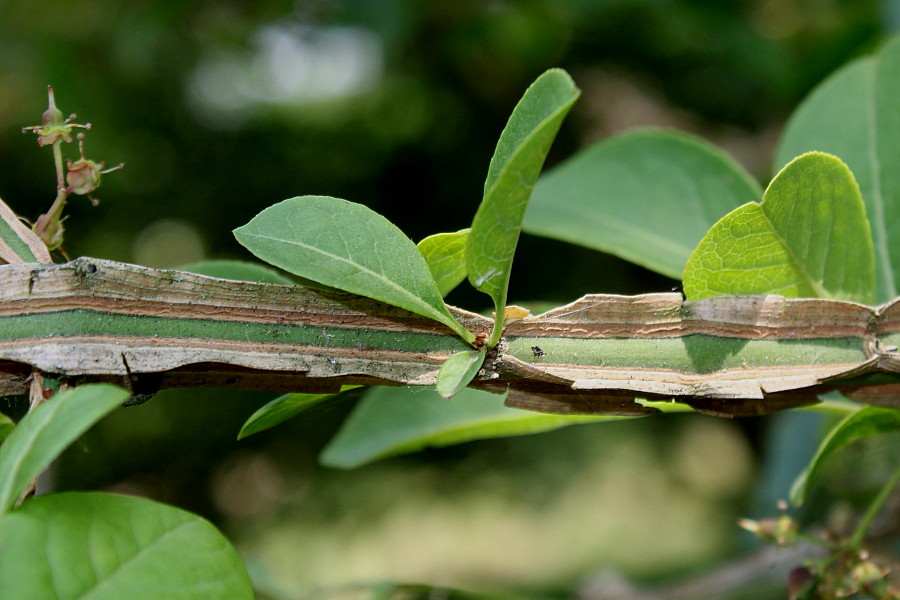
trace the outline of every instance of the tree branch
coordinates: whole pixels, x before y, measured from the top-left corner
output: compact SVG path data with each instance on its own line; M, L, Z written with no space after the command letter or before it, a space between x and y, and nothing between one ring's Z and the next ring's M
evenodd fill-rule
M379 302L352 295L297 286L241 282L82 257L65 265L13 264L0 266L0 394L25 393L31 369L72 382L113 381L130 387L135 394L149 394L166 387L210 385L286 391L333 391L346 384L432 385L444 359L470 346L440 323ZM510 389L509 404L545 412L639 414L657 410L634 401L634 397L683 401L702 411L725 416L756 414L816 402L816 394L838 388L859 401L900 408L900 353L900 308L896 302L877 308L842 301L761 296L720 297L685 303L679 293L637 296L591 295L544 314L512 322L473 386L496 390ZM490 331L492 320L451 307L463 326L476 333Z

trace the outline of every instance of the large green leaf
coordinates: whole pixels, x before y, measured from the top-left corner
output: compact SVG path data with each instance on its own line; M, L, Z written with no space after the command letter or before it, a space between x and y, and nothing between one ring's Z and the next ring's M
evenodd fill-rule
M433 319L446 325L468 342L474 341L474 336L454 319L444 303L425 260L413 242L384 217L362 205L335 198L318 196L305 196L286 200L262 211L247 224L233 231L238 241L259 258L289 272L344 291L376 299Z
M146 499L107 494L71 492L38 497L28 501L20 508L0 518L0 598L55 600L157 600L236 600L253 598L253 591L243 562L226 538L210 523L193 514Z
M876 407L865 407L848 416L832 429L822 442L815 456L802 474L795 480L790 493L791 502L796 505L802 504L805 500L813 483L825 462L834 452L852 442L863 438L881 434L900 432L900 410Z
M489 343L493 345L499 339L511 268L528 201L547 154L563 120L580 93L567 73L558 69L552 69L540 76L528 89L515 108L499 140L489 168L485 184L483 200L473 221L466 251L468 277L473 286L491 296L494 301L498 324Z
M338 393L323 394L293 393L280 396L261 407L250 416L242 427L238 435L239 440L273 427L321 403L336 397ZM341 387L341 392L360 387L353 385Z
M684 291L689 300L715 295L775 293L791 296L834 298L869 303L875 298L874 255L868 221L857 184L847 166L834 156L822 153L808 153L789 163L775 178L765 192L762 203L749 203L728 214L712 227L691 256L684 273Z
M107 384L90 384L58 393L23 418L0 447L0 515L10 510L28 485L70 444L95 423L125 401L130 396L126 390Z
M465 279L467 273L465 255L469 229L466 229L451 233L441 233L426 237L416 245L426 260L442 296L445 296Z
M734 208L759 199L763 192L746 171L721 150L701 139L674 131L643 130L616 136L587 148L545 174L537 182L524 222L524 230L529 233L566 241L613 254L673 278L680 279L690 254L711 226Z
M353 468L391 456L413 452L428 447L441 447L479 439L531 434L555 429L574 424L624 419L630 417L552 415L510 408L504 405L504 396L469 388L464 389L450 399L444 399L431 388L411 387L377 387L369 390L339 431L322 452L320 462L328 467Z
M776 167L782 166L801 153L815 150L834 154L847 163L857 179L871 220L877 266L877 302L885 302L898 295L900 288L900 112L896 109L900 94L900 36L888 42L876 56L855 61L836 73L816 88L791 117L777 151Z

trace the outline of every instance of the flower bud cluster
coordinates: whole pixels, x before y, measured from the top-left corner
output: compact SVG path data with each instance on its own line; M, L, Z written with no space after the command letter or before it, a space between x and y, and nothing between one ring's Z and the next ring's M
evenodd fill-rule
M56 105L53 88L48 86L48 107L42 116L41 125L22 128L24 132L32 131L38 136L37 141L39 146L49 146L53 147L57 178L57 196L49 211L39 217L33 226L33 230L44 242L51 251L61 247L64 232L62 211L70 194L87 196L95 207L99 202L90 195L100 186L102 174L122 168L122 164L104 170L104 162L97 162L86 158L84 150L84 133L78 133L79 149L80 157L76 160L66 160L64 173L61 144L72 142L72 129L77 128L90 130L92 125L74 123L75 115L64 118L63 113Z

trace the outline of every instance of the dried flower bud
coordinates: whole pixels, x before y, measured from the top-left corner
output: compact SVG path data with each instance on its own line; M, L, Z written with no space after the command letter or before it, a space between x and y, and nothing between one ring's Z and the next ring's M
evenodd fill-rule
M99 163L85 158L83 146L84 135L79 133L79 148L81 156L77 161L67 161L67 169L66 180L68 184L66 193L81 195L88 195L100 186L100 175L125 167L121 164L104 170L104 162ZM87 196L96 207L97 201L89 196Z
M60 247L63 241L64 235L64 228L62 222L64 219L51 219L48 214L42 214L38 219L33 228L34 231L44 243L47 247L51 251Z
M71 132L74 127L88 129L92 128L90 124L78 124L70 122L75 118L74 113L65 119L62 112L56 107L54 94L52 86L48 86L48 107L42 116L42 124L38 126L24 127L22 132L33 131L38 135L38 146L51 145L59 141L72 142Z
M887 571L881 568L873 562L868 560L864 560L853 567L851 576L856 583L861 587L865 588L875 583L883 581L887 574Z
M787 588L790 600L796 600L806 595L815 583L815 578L812 570L805 566L801 566L793 569L789 572L787 582Z
M761 539L765 541L773 541L780 545L791 545L795 543L797 538L798 525L793 519L786 515L782 515L775 519L764 519L757 521L746 519L739 520L738 525L744 529L754 534Z

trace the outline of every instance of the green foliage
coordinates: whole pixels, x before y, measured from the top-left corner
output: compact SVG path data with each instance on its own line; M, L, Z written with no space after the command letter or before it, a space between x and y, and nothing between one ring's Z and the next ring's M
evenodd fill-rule
M28 501L20 508L0 518L0 598L59 600L86 598L98 600L138 599L221 600L251 599L253 595L248 576L240 557L224 536L209 522L182 510L144 499L106 494L72 492L39 497Z
M686 297L694 299L717 295L774 293L788 296L837 298L867 303L874 299L874 257L869 226L859 189L850 171L838 158L822 153L808 153L792 161L776 176L767 189L761 203L749 203L729 213L711 228L692 255L685 270L684 285Z
M339 395L338 393L328 394L310 394L296 393L279 396L261 407L250 416L241 428L237 438L239 440L273 427L323 402ZM341 392L353 389L361 386L343 386Z
M900 218L900 114L893 107L900 92L900 42L890 42L876 58L855 62L823 85L795 115L779 150L779 165L811 149L785 166L763 194L742 168L706 143L677 133L643 132L621 136L587 149L537 183L534 205L524 222L526 230L613 253L673 277L684 271L685 290L690 299L719 294L773 293L840 298L865 302L892 297L900 285L900 246L893 233ZM0 596L53 598L106 597L239 598L252 596L244 568L235 552L216 529L196 516L146 500L95 494L63 494L30 500L12 510L23 489L74 439L123 400L127 393L110 386L88 386L60 394L25 418L0 449ZM260 258L312 281L393 304L444 323L469 343L476 340L453 317L441 298L465 278L495 301L497 320L488 347L499 342L513 258L533 186L561 123L579 94L566 72L552 69L538 79L517 105L497 145L471 231L433 235L416 246L387 220L362 205L320 195L294 198L271 207L234 232L239 241ZM482 438L533 433L573 424L624 418L545 415L507 408L501 396L466 388L485 360L485 348L454 354L439 371L437 392L410 388L374 388L366 396L321 456L323 464L349 469L387 456ZM824 460L856 438L900 430L898 411L868 407L850 416L831 432L792 493L792 500L802 503ZM330 394L286 394L263 407L244 424L240 438L273 426L335 395ZM291 282L273 270L231 262L193 266L195 272L253 281ZM845 164L824 150L843 158L858 175L860 187ZM0 439L13 425L0 422ZM874 246L865 207L875 226Z
M900 432L900 410L876 407L863 407L845 418L832 429L822 441L813 459L801 475L795 480L790 493L791 502L795 505L801 505L805 500L816 478L827 460L837 450L857 440L872 436Z
M64 391L55 395L52 402L44 402L21 421L0 447L0 515L11 510L19 497L30 483L69 445L96 422L122 404L129 396L128 391L106 384L94 384Z
M238 554L211 524L187 512L144 499L93 493L72 493L44 496L28 500L13 511L13 506L32 481L74 440L128 398L128 391L108 384L91 384L57 393L25 416L0 447L0 562L0 597L56 599L95 598L177 598L188 599L229 598L253 598L249 578Z
M478 350L465 351L451 355L442 365L437 377L436 390L443 398L450 398L462 390L474 379L484 362L486 355L486 347Z
M512 264L529 198L550 147L563 120L580 93L567 73L558 69L552 69L541 76L530 86L515 108L499 140L489 168L484 188L484 196L473 221L466 252L466 262L469 281L477 289L490 295L495 304L496 322L488 346L493 347L499 341L503 326L503 311L505 307Z
M838 71L812 92L791 117L777 151L776 165L783 165L799 154L813 150L831 153L841 158L856 177L871 220L877 269L877 302L885 302L897 296L900 288L900 112L896 111L897 99L900 95L900 37L894 37L874 56L857 60Z
M469 228L452 233L440 233L426 237L417 244L419 250L425 258L434 279L442 296L446 295L467 278L465 257Z
M725 153L704 140L678 132L649 130L627 133L601 141L576 154L538 179L524 223L525 232L570 242L615 255L675 279L680 279L690 254L710 227L725 214L739 206L759 199L762 191L746 171Z
M432 236L422 241L417 248L394 224L364 206L336 198L312 196L289 199L267 209L233 232L240 243L260 258L294 274L331 287L383 301L442 322L471 344L476 338L453 318L442 298L467 275L475 287L493 296L497 315L488 348L497 344L502 333L509 277L521 226L532 188L559 127L579 94L567 72L554 68L535 80L516 107L500 138L486 178L484 197L470 230ZM485 350L453 354L438 374L438 388L443 396L452 396L473 380L485 359Z
M434 319L446 325L469 343L475 337L454 319L444 303L426 262L417 248L400 230L386 219L364 206L335 198L316 196L306 196L289 199L264 210L247 224L233 231L239 242L261 259L292 273L332 287L385 302Z
M388 457L417 451L429 447L442 447L479 439L531 434L580 423L620 420L627 417L605 416L570 416L543 414L505 407L504 396L469 388L463 390L450 399L443 398L432 389L414 388L375 387L368 391L355 410L320 455L320 462L327 466L347 469L354 468Z

